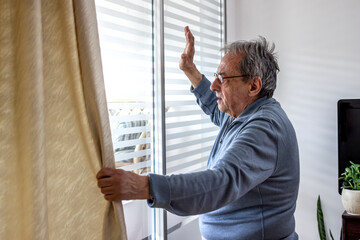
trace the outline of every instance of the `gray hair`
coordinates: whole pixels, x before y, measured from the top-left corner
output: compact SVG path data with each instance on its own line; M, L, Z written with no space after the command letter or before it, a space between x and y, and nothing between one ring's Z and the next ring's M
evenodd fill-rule
M277 58L274 52L275 44L270 45L265 38L259 35L259 39L254 40L250 41L237 41L225 46L222 50L226 53L230 52L236 54L240 53L244 53L245 55L241 62L240 61L238 65L238 69L241 73L245 75L250 75L246 78L244 78L245 82L256 77L260 77L262 80L262 88L259 94L259 98L266 96L268 98L273 96L273 93L276 87L277 74L280 70L277 62Z

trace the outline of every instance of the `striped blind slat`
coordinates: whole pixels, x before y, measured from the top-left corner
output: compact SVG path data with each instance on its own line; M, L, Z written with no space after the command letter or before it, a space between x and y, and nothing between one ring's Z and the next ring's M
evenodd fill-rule
M207 1L197 0L193 1L179 0L164 0L165 6L164 18L165 52L165 83L166 105L169 109L166 115L167 162L176 161L173 159L187 158L197 154L207 155L210 150L218 129L218 128L210 124L209 117L204 114L197 104L194 96L190 91L190 83L178 67L180 56L185 46L185 42L183 30L187 24L195 37L195 44L196 52L194 61L197 65L198 69L212 80L212 73L215 72L221 57L220 49L222 42L221 6L219 1ZM167 169L169 174L172 171L181 171L180 165L177 167L172 165ZM174 151L180 151L181 154L173 155ZM191 149L196 144L197 149ZM189 164L183 167L188 169ZM200 159L206 161L205 157ZM178 164L182 164L180 160Z
M211 137L202 137L198 139L194 140L190 140L185 142L183 142L176 144L171 145L167 145L167 151L176 150L188 147L190 147L201 144L206 143L212 143L214 139L214 136L209 136Z

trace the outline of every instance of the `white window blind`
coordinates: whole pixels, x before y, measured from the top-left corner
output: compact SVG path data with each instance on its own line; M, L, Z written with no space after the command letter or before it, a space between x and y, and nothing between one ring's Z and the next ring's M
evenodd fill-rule
M220 60L221 55L219 50L222 44L222 36L221 5L219 1L206 0L165 0L164 26L165 44L165 74L166 104L167 108L166 119L166 126L167 152L166 154L167 174L173 173L193 171L199 170L204 168L215 137L219 129L209 122L209 117L204 115L197 104L193 95L189 90L190 86L189 81L178 67L180 56L183 51L185 43L184 36L184 26L189 25L190 29L195 37L196 54L194 59L199 71L212 80Z
M206 76L209 80L213 80L213 73L216 71L221 58L220 48L222 47L223 37L222 5L221 1L209 0L164 0L164 22L165 66L165 95L167 111L166 116L166 174L182 173L196 171L205 169L208 157L216 136L218 132L218 128L211 123L208 116L204 114L197 104L194 96L190 91L190 82L179 68L179 61L185 45L184 27L189 26L195 38L195 56L194 60L200 72ZM168 234L169 238L176 238L176 236L185 235L183 227L188 224L197 224L197 217L179 217L169 213L168 216Z

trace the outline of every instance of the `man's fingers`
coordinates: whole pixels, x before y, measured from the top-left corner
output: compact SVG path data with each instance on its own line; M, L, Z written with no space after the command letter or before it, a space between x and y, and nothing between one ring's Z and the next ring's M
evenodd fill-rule
M114 175L114 169L108 168L103 168L97 173L96 178L99 179L109 177L110 177Z
M188 27L185 27L184 31L185 35L186 43L186 48L190 47L192 45L193 47L194 43L194 37Z
M113 185L112 182L113 181L109 178L101 178L99 179L98 180L98 187L101 188L108 187Z
M105 195L114 194L114 189L111 185L111 187L103 187L101 188L101 192Z
M188 25L184 30L185 32L186 44L184 50L183 55L181 56L183 60L184 60L188 59L188 63L192 63L192 60L195 52L194 43L194 37L189 29Z
M193 45L194 41L194 37L190 30L186 33L186 38L189 44L192 45Z
M190 27L186 27L185 30L185 36L188 43L193 45L194 41L194 37L192 33L189 28Z
M106 196L104 193L104 198L108 201L114 201L115 199L115 195L111 194L107 194Z

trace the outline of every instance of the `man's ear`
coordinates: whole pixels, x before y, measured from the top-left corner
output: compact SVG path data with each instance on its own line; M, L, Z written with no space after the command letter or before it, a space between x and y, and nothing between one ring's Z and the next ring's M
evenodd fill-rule
M261 91L262 87L262 79L259 77L255 77L250 81L249 90L249 96L252 97L256 96Z

